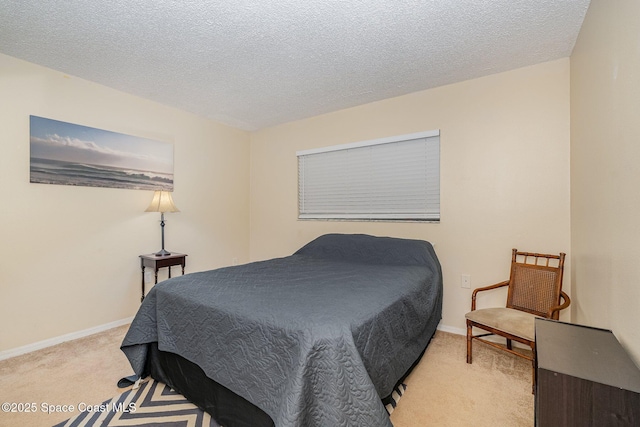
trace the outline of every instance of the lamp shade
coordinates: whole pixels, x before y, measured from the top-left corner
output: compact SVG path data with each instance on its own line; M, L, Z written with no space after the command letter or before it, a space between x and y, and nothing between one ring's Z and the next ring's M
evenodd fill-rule
M168 212L179 212L179 209L175 205L172 199L171 192L158 190L154 192L153 198L149 206L144 212L159 212L163 213Z

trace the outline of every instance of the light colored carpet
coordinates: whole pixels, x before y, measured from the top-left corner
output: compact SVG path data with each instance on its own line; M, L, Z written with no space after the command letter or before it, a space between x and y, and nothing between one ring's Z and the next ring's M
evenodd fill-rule
M531 365L527 361L496 350L480 343L474 343L474 364L468 365L465 361L466 342L464 337L438 331L420 363L406 381L408 388L391 417L394 427L449 426L533 426L534 397L531 393ZM77 408L80 403L96 405L124 391L115 385L121 377L131 374L131 369L119 346L127 330L126 326L0 362L0 401L5 402L36 403L36 413L14 413L0 412L0 426L51 426L79 414ZM74 412L55 412L48 414L42 411L44 405L74 405Z
M421 361L406 380L407 390L390 418L395 427L454 426L495 427L495 426L530 427L534 425L534 396L531 392L531 362L474 341L473 364L466 364L466 337L438 331L433 339Z
M0 398L1 402L36 403L37 413L12 413L0 412L0 426L51 426L78 414L77 408L74 413L56 412L48 414L42 411L42 404L60 405L99 404L123 391L117 387L117 381L124 376L132 374L132 369L119 347L129 326L122 326L108 331L9 359L0 362Z

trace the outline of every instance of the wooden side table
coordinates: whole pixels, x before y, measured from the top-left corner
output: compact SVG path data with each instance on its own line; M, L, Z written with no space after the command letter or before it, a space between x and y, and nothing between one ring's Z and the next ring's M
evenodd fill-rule
M142 292L141 303L144 299L145 295L145 267L154 268L155 280L156 285L158 281L158 269L166 267L168 268L168 277L171 278L171 266L175 266L180 265L182 268L182 274L184 275L186 260L186 254L176 253L171 253L170 255L162 256L151 254L140 255L142 275Z

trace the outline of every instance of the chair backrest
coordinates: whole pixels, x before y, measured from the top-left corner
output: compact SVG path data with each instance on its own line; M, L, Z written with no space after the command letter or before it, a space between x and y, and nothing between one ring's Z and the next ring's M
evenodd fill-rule
M517 309L547 318L549 309L554 306L559 305L562 286L565 252L557 255L521 252L513 248L510 278L507 301L507 308ZM559 314L557 310L551 317L557 320Z

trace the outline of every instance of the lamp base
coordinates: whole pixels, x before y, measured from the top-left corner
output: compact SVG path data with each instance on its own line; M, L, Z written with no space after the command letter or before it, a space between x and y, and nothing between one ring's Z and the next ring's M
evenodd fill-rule
M171 255L171 253L167 251L164 248L160 251L155 253L154 255L159 256L166 256Z

